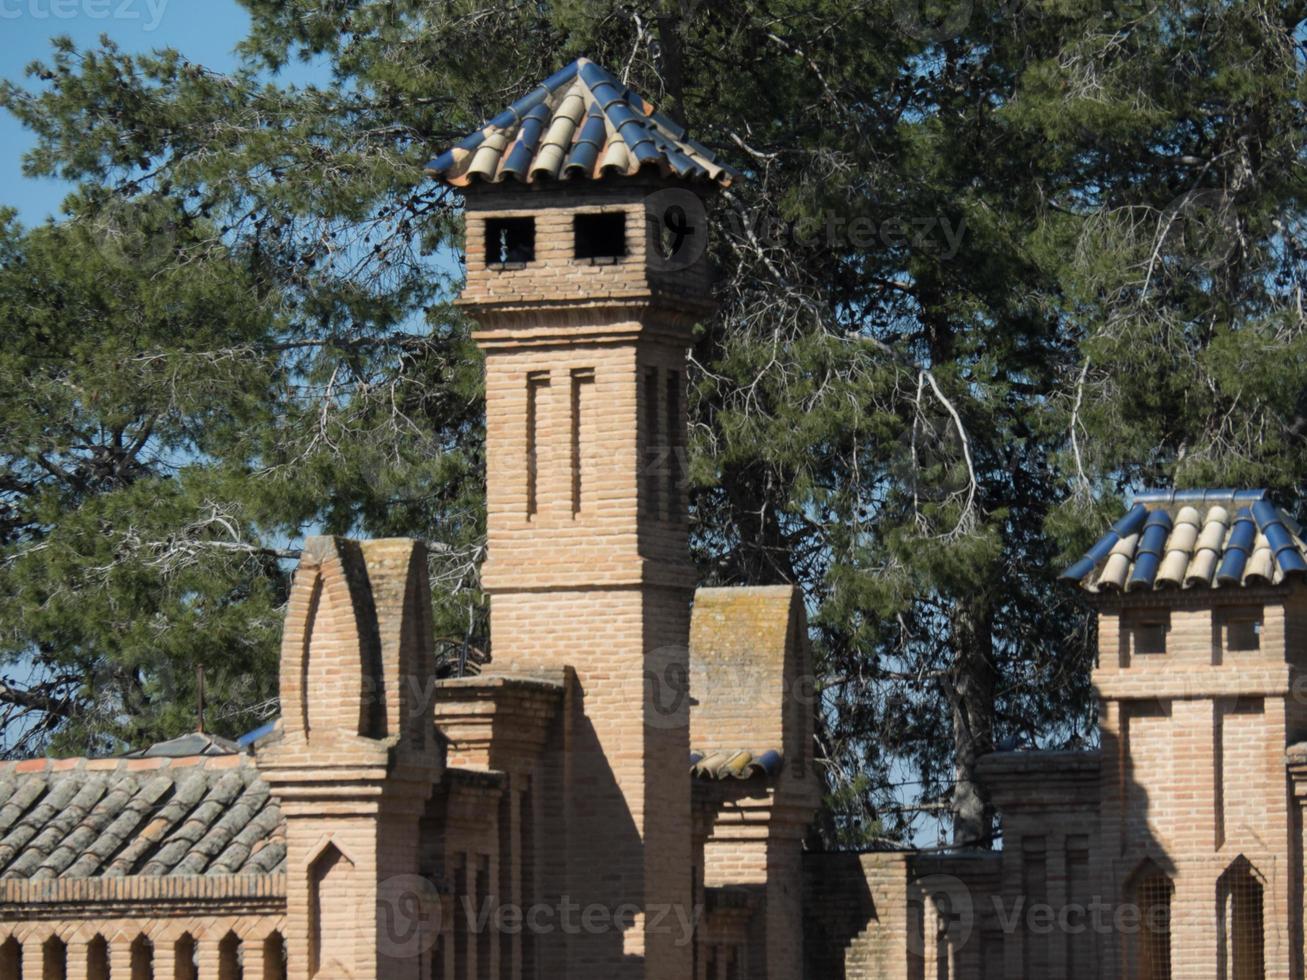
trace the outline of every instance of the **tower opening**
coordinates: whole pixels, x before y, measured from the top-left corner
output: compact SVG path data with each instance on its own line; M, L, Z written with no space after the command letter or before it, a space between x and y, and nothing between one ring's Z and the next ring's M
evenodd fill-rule
M535 223L532 217L488 218L485 222L486 252L486 263L493 266L512 267L524 265L535 259Z
M579 214L574 217L574 253L576 258L600 262L614 262L627 255L627 249L625 229L626 215L623 211L602 213Z

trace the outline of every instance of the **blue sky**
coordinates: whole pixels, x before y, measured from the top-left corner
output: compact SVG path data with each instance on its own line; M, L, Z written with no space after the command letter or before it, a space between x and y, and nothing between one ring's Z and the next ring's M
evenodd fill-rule
M48 60L51 38L66 33L80 47L94 47L103 33L109 35L125 52L141 52L173 47L190 59L218 71L235 68L234 48L246 33L250 21L245 10L234 0L0 0L0 76L23 83L25 67L34 60ZM21 155L33 145L33 138L7 113L0 111L0 204L17 207L23 224L32 225L56 214L69 186L57 180L37 180L22 176ZM295 64L287 73L297 82L314 76L325 81L324 73Z

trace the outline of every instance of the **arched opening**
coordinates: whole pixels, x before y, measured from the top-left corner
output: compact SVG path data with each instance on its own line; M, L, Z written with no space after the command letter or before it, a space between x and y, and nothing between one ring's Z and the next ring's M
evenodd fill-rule
M243 973L242 950L240 939L234 932L228 932L219 943L218 980L242 980Z
M153 980L154 945L148 937L143 934L138 936L132 943L130 952L131 974L131 980Z
M42 974L43 980L65 980L67 972L67 946L59 936L52 936L43 944L42 953Z
M96 935L88 944L86 954L87 980L109 980L110 970L108 943L102 935Z
M357 920L357 910L351 897L354 893L354 864L333 843L327 843L309 868L310 899L309 904L309 952L308 975L315 978L331 958L347 970L352 970L354 962L354 936L350 925Z
M1264 888L1260 876L1245 858L1239 857L1218 880L1218 906L1221 918L1221 927L1219 956L1222 980L1263 980L1265 973L1264 950Z
M0 947L0 980L21 980L22 972L22 947L15 938L11 936Z
M174 980L197 980L198 975L197 950L195 939L189 933L185 933L174 943L174 952L173 975Z
M264 940L263 947L263 980L286 980L287 974L287 952L285 940L280 932L275 931Z
M1174 888L1169 876L1152 862L1145 862L1134 875L1127 893L1127 901L1133 904L1138 913L1139 925L1132 943L1127 943L1132 970L1127 970L1127 975L1140 980L1171 980L1171 907Z

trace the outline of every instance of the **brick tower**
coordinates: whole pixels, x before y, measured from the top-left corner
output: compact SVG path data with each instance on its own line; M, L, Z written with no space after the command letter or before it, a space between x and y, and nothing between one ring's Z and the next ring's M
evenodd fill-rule
M1291 746L1307 735L1301 678L1307 667L1307 585L1307 552L1299 526L1260 491L1198 490L1137 495L1133 509L1064 577L1090 590L1099 613L1099 660L1094 672L1102 736L1100 800L1100 859L1094 862L1099 894L1142 911L1142 925L1108 931L1098 952L1103 976L1302 977L1302 803L1292 792L1301 779Z
M575 669L575 682L550 750L550 812L544 815L544 895L560 926L539 937L543 976L681 980L692 975L692 945L680 924L691 913L692 880L687 678L689 614L694 580L688 557L682 465L685 437L685 369L691 326L710 309L702 196L733 176L677 126L595 64L582 59L559 72L429 166L430 171L462 191L466 207L467 281L460 303L480 324L475 336L486 357L488 554L482 581L490 596L493 654L498 672L518 663Z

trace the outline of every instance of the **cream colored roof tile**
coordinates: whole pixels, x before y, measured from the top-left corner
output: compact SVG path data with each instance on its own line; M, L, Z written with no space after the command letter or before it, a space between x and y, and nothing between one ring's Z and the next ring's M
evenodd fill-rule
M1190 562L1190 554L1182 549L1168 552L1161 564L1156 579L1156 583L1177 586L1181 586Z
M1183 583L1186 588L1197 586L1211 586L1216 571L1218 560L1218 552L1210 549L1203 549L1196 552L1191 561L1185 575Z
M1121 539L1111 550L1112 555L1124 556L1128 558L1133 558L1136 550L1139 539L1139 534L1133 534Z
M1199 535L1199 528L1193 523L1180 523L1175 526L1168 539L1166 548L1168 552L1180 552L1189 556L1194 551Z
M1119 553L1114 553L1108 559L1096 583L1099 589L1119 589L1123 587L1130 569L1131 561L1127 554Z
M1270 583L1274 578L1275 572L1274 557L1268 542L1264 535L1258 534L1255 542L1253 551L1244 569L1243 584L1251 584Z

